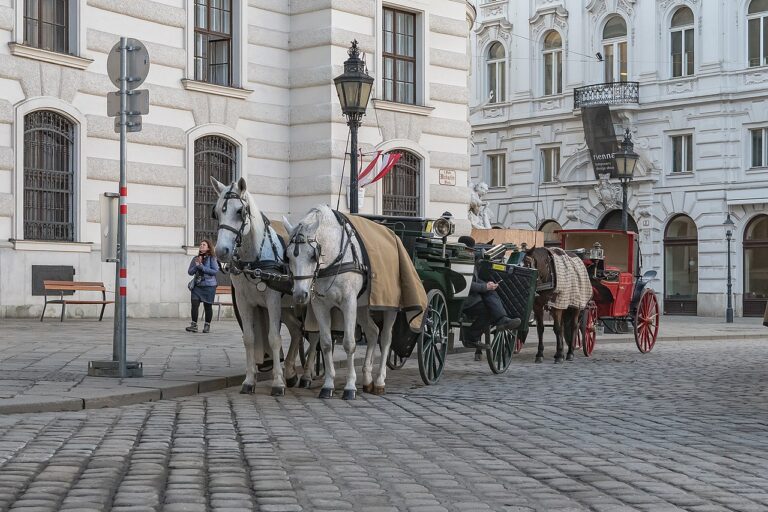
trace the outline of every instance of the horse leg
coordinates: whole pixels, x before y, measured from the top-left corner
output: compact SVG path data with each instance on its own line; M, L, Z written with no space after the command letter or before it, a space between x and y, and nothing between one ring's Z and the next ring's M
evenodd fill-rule
M363 391L367 393L373 393L374 389L372 373L373 369L373 361L375 352L376 342L379 338L379 332L378 328L368 312L366 307L363 311L358 310L358 318L362 319L361 325L365 333L367 344L364 362L362 370L363 372ZM384 349L382 344L382 357L384 357Z
M573 342L577 327L576 322L578 318L578 309L569 308L565 313L564 317L565 329L565 338L568 348L566 356L566 361L573 361L574 357L573 348L574 343Z
M553 309L551 311L554 322L554 331L556 339L556 351L554 359L556 363L561 363L563 360L563 335L562 331L563 325L563 310Z
M335 375L335 367L333 359L333 341L331 333L331 308L313 301L312 306L319 329L319 338L325 361L325 376L323 385L318 398L330 398L333 396Z
M240 394L250 394L254 393L256 380L255 376L257 371L255 360L255 336L253 323L254 311L252 307L241 307L240 312L240 316L243 322L243 327L242 331L244 348L246 353L246 375L241 387ZM241 305L245 302L241 300Z
M543 318L544 314L544 310L543 306L537 306L534 310L534 314L536 322L538 339L538 347L537 352L535 358L535 363L542 363L543 361L544 347L543 343L544 329L544 322Z
M397 312L388 311L383 313L383 323L382 330L380 334L381 338L381 356L379 368L379 373L374 388L374 394L379 395L385 394L385 384L387 372L387 366L386 364L391 346L393 327L397 317Z
M299 350L299 346L303 341L301 325L296 317L289 310L283 309L283 321L290 333L291 340L288 352L285 359L285 377L287 387L294 387L298 382L298 377L296 373L296 359Z
M344 388L342 399L347 400L354 400L356 396L356 379L355 358L356 346L355 333L357 322L357 298L355 294L353 300L346 299L342 305L342 312L344 316L344 321L345 327L343 345L345 351L347 355L347 377ZM375 340L370 340L368 345L375 345Z
M317 354L317 349L319 341L319 335L316 333L308 333L309 346L306 355L303 370L303 374L300 380L299 387L306 389L310 389L312 384L314 367Z
M280 332L281 328L281 322L280 318L281 310L281 295L277 292L272 292L267 295L267 304L269 328L268 334L268 338L273 361L272 373L273 373L272 387L271 396L283 396L285 393L285 385L282 365L280 363L280 355L282 344L282 340Z

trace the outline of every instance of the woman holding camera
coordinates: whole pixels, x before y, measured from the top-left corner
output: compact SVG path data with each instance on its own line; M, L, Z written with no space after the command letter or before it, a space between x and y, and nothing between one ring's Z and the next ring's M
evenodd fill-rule
M219 271L219 266L213 251L213 245L209 240L205 239L200 242L198 255L191 260L187 273L194 278L187 284L191 292L191 314L192 320L191 325L185 329L189 332L198 332L197 323L200 303L204 303L205 319L203 333L209 333L213 312L212 305L215 299L217 283L216 275Z

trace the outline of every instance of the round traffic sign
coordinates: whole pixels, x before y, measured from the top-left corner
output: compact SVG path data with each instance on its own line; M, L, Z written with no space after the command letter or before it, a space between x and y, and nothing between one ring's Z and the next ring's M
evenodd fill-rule
M140 86L146 78L148 73L150 64L148 52L146 48L141 41L131 38L127 38L128 51L126 52L127 62L127 76L130 80L126 84L127 90L132 90ZM120 88L121 84L121 43L117 42L110 51L107 62L107 70L109 78L116 87Z

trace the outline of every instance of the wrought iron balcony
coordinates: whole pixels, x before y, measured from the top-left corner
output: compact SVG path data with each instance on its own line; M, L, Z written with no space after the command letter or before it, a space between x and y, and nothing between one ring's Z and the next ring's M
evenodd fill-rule
M585 107L603 105L608 105L639 104L639 82L613 82L607 83L595 84L574 89L574 109Z

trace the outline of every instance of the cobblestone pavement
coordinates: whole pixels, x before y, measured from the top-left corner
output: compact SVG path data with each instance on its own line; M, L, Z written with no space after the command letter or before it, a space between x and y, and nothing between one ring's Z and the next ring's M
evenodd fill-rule
M472 363L470 354L451 354L444 379L436 386L421 387L415 361L390 374L387 396L360 395L355 402L316 399L317 390L292 390L280 399L269 397L265 382L254 396L239 395L233 390L112 409L0 416L0 510L50 511L55 510L175 511L233 510L290 511L567 511L768 510L768 388L765 377L768 360L764 340L666 342L643 356L630 344L603 345L592 360L581 357L565 365L552 365L550 349L545 364L532 365L530 346L504 376L491 375L485 363Z

